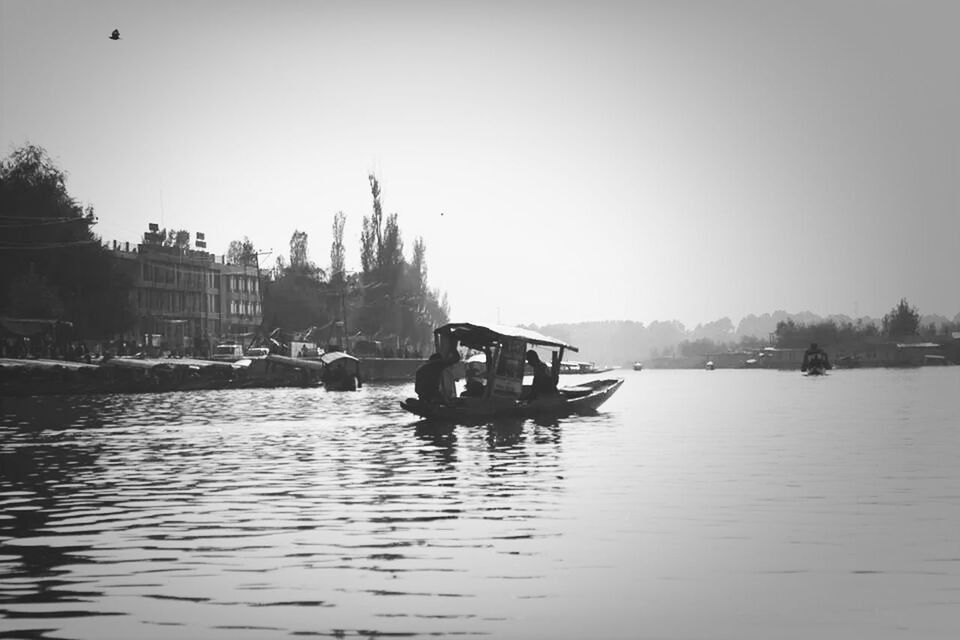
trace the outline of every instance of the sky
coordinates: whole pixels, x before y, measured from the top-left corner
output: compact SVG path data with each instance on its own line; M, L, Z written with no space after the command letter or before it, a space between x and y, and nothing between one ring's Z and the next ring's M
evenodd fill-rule
M310 258L327 267L334 214L346 213L347 268L358 270L361 221L373 211L368 174L380 180L384 213L396 213L408 255L417 236L426 242L429 284L447 293L454 320L530 324L601 320L680 321L686 326L778 310L880 317L904 297L924 315L960 313L957 260L960 235L960 53L960 3L900 0L631 2L190 1L0 0L0 157L26 144L41 145L68 175L67 191L99 216L95 231L104 241L139 242L149 223L205 234L209 251L225 254L231 240L251 239L266 266L287 255L293 231L308 232Z

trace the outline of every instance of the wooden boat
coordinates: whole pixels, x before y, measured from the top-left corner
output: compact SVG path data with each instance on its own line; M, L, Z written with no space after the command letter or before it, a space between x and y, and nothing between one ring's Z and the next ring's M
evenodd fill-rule
M802 371L803 375L810 376L819 376L827 374L827 369L820 365L811 365Z
M827 370L831 368L828 357L825 351L819 348L816 343L812 343L809 349L804 352L801 367L801 371L804 375L811 376L815 376L826 375Z
M362 387L359 360L355 357L344 352L332 351L321 355L320 360L324 367L320 378L326 389L332 391L355 391Z
M596 374L605 373L612 370L612 367L601 367L592 362L574 361L561 361L560 368L560 373L566 375L589 374Z
M554 385L558 382L563 354L566 350L577 351L576 347L528 329L498 325L485 326L468 323L451 323L434 330L438 354L449 354L460 345L483 353L488 364L484 384L480 392L436 401L428 401L418 398L408 398L399 404L404 410L427 419L471 423L510 417L558 417L576 414L592 414L622 386L624 379L618 378L585 381L575 386L558 387L555 393L532 395L530 387L523 384L525 357L528 349L536 347L551 350L551 373Z
M524 400L495 397L487 398L460 397L448 403L428 403L415 398L409 398L401 402L401 407L408 411L424 418L452 421L481 422L496 418L513 417L520 417L524 418L546 416L560 417L577 414L584 415L595 413L600 406L615 393L624 382L623 378L588 381L574 387L558 388L558 395Z

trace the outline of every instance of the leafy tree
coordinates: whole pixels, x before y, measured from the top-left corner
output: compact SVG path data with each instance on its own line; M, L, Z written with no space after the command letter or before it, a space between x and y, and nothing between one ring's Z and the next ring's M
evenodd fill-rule
M228 262L235 264L247 266L257 266L258 262L257 253L253 244L246 235L242 241L234 240L230 242L226 256Z
M14 276L11 280L9 291L9 306L8 313L14 317L33 318L57 318L62 317L64 312L63 303L58 292L55 287L51 286L46 277L34 272L27 272Z
M164 245L175 247L183 251L189 250L190 240L190 233L185 230L176 230L170 229Z
M899 303L886 314L882 320L883 334L892 337L901 337L917 335L919 331L920 321L920 315L916 308L910 306L904 297Z
M286 270L286 261L282 255L278 255L275 260L275 265L271 273L271 278L276 281L282 277Z
M404 255L404 245L397 214L383 215L380 184L372 173L369 177L373 206L372 214L363 218L361 234L361 274L346 273L343 239L346 217L342 211L334 214L330 252L330 274L328 283L315 276L322 272L308 258L306 232L296 231L292 236L289 267L280 257L264 292L265 328L304 329L311 326L318 327L336 342L339 335L333 335L348 326L351 333L358 331L381 340L391 348L398 346L424 350L432 340L432 329L449 320L449 306L446 295L427 286L426 247L421 237L413 244L413 259L408 263Z
M325 284L292 269L286 269L278 279L273 279L264 283L264 328L268 330L276 328L299 331L312 327L322 326L332 321L331 310L326 300Z
M735 328L732 322L727 316L718 320L702 325L697 325L693 332L694 338L706 338L718 343L729 341L734 338Z
M84 208L70 196L66 188L66 175L41 147L29 145L15 151L0 163L0 305L0 312L13 315L35 310L43 317L67 320L74 324L74 335L81 338L110 338L131 326L135 318L129 296L132 280L89 228L97 222L93 207Z
M288 268L288 272L298 275L309 277L317 281L321 281L323 271L318 267L309 259L308 246L308 234L303 231L295 230L291 237L290 244L290 263Z
M719 345L709 338L701 338L695 341L685 340L679 344L680 354L687 357L696 356L705 356L719 352L721 349Z

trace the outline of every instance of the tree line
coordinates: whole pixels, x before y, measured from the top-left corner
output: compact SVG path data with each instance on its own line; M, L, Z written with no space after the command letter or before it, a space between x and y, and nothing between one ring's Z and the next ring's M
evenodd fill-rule
M744 336L737 342L714 341L708 338L681 341L675 348L666 351L684 356L707 356L713 354L747 350L770 346L781 348L806 348L812 343L823 345L863 342L871 339L908 340L919 336L931 339L960 330L960 322L923 323L918 309L903 298L878 322L868 319L841 321L833 318L809 322L790 318L776 322L776 327L769 340Z
M825 346L876 340L903 341L920 339L941 341L960 329L960 313L951 320L938 316L924 316L904 298L880 319L861 318L854 320L846 316L832 316L825 319L808 312L788 314L784 311L744 317L736 328L729 317L688 329L679 321L655 321L646 325L635 321L601 321L542 325L529 327L581 347L580 352L570 357L605 363L625 365L650 358L669 357L705 357L723 353L748 352L771 346L782 348L807 348L812 341Z
M331 226L332 237L327 268L321 267L310 258L308 233L298 229L291 236L288 256L278 256L264 283L264 331L268 333L274 330L301 331L313 327L314 339L343 345L347 337L381 343L383 352L425 352L431 347L433 328L449 321L449 309L446 294L429 287L427 277L426 245L422 237L416 237L408 259L397 213L383 215L380 185L374 174L368 176L372 199L372 213L362 217L360 240L360 272L351 272L346 268L344 237L347 217L341 210L334 214ZM247 237L231 242L227 254L227 262L259 267L258 251Z
M774 346L785 348L796 348L805 347L814 342L822 345L855 342L876 338L883 338L891 340L907 340L923 337L930 339L948 335L960 329L960 321L935 323L931 322L924 324L919 310L908 302L905 297L901 299L881 320L879 325L873 321L839 322L832 320L813 323L795 322L791 320L778 322L774 337Z
M79 204L66 190L67 175L40 146L26 145L0 161L0 317L59 320L70 329L68 337L80 340L110 340L135 326L137 312L130 294L135 284L132 275L119 264L92 229L97 221L93 206ZM288 257L279 257L263 284L263 333L279 328L300 331L311 327L342 344L347 333L381 341L391 348L428 349L434 327L449 320L447 296L427 284L426 246L421 236L414 240L409 259L404 253L404 242L397 214L383 215L378 179L368 175L374 210L362 219L360 272L348 271L345 261L344 230L348 219L342 211L333 215L329 266L322 268L310 259L307 232L296 229L291 236ZM261 253L247 237L230 242L226 257L229 262L259 268ZM191 236L186 230L156 229L144 234L143 242L189 250Z

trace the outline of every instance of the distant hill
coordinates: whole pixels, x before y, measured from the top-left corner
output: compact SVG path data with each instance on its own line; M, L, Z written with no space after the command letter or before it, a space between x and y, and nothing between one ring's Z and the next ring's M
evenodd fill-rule
M780 310L771 313L745 316L735 327L728 317L688 329L678 321L657 321L647 325L633 321L602 321L537 325L528 325L532 329L568 342L580 348L579 354L570 354L570 359L588 360L607 365L625 365L649 359L652 351L662 352L667 351L686 340L708 339L718 343L738 343L744 337L766 340L775 332L777 323L792 320L797 323L811 324L832 320L838 324L864 322L881 326L881 319L866 316L856 319L840 314L823 317L808 311L793 313ZM952 320L940 315L923 315L920 326L925 327L932 323L938 327ZM959 313L951 322L960 323Z

